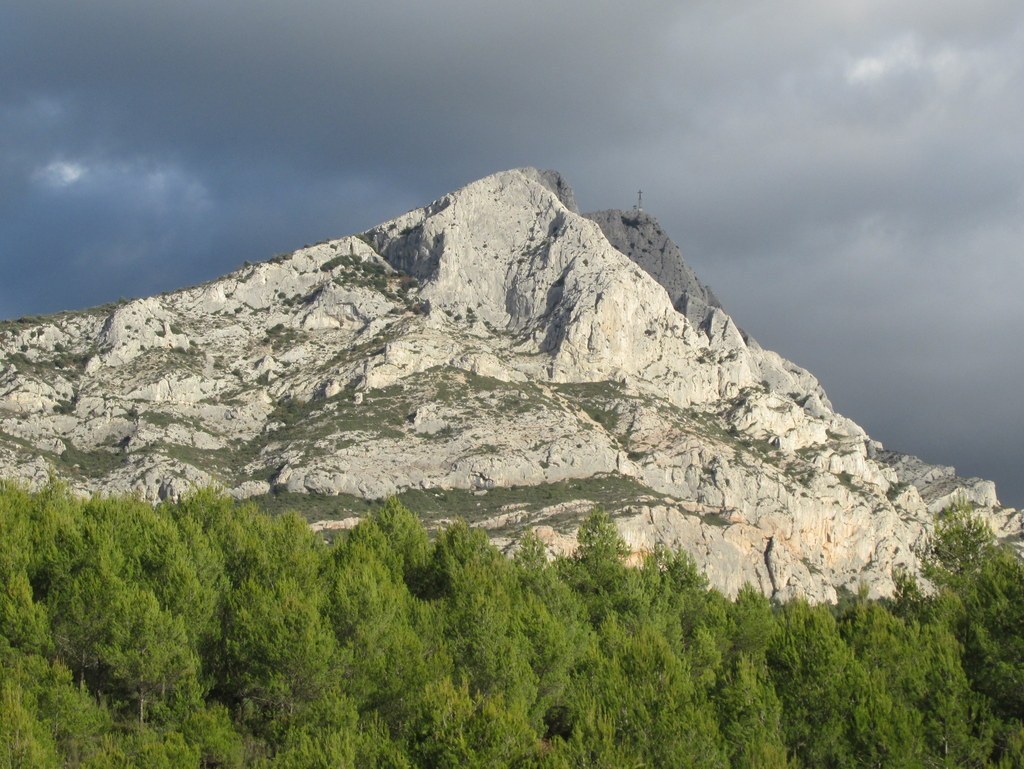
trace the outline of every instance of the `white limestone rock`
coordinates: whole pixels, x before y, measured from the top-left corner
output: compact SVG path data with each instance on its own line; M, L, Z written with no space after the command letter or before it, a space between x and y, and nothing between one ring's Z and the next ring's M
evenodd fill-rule
M108 318L98 338L101 355L89 363L93 371L100 365L119 366L134 359L147 349L175 349L188 350L190 345L188 337L174 328L172 315L157 298L152 297L134 301L116 309Z
M369 499L410 491L441 489L471 497L474 520L505 548L532 527L554 552L570 552L579 522L597 503L609 507L636 560L659 543L690 551L716 586L732 594L747 582L780 599L801 595L816 601L836 600L837 591L865 585L873 596L891 593L893 568L917 568L916 550L929 532L934 511L960 498L974 502L1003 538L1021 533L1018 512L1000 508L993 485L883 449L852 421L836 413L813 375L761 346L739 328L692 271L654 219L639 211L580 215L568 186L558 174L522 168L489 176L358 236L318 243L191 288L110 308L0 324L0 473L38 487L55 471L78 493L134 492L151 501L178 498L196 485L214 485L243 500L282 491ZM495 508L497 497L522 500Z

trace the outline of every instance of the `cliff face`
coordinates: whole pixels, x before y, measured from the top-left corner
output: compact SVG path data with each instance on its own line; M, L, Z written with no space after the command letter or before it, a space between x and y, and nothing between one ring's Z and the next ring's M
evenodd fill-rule
M999 508L993 485L883 449L853 422L836 413L813 375L745 338L653 219L642 212L577 213L569 186L556 174L525 169L495 174L362 234L311 246L200 286L107 308L0 324L0 473L38 486L54 471L82 493L132 491L152 500L180 495L196 484L218 483L235 496L267 501L317 501L321 518L352 521L372 500L399 493L437 520L459 513L508 546L532 527L555 549L572 547L579 519L597 503L612 512L629 544L638 553L660 544L688 549L725 592L750 581L772 596L834 600L837 588L866 584L875 595L892 591L892 568L917 566L913 548L930 528L931 514L956 497L975 501L1003 535L1020 528L1017 513Z
M711 316L711 309L722 309L718 299L708 287L701 283L694 271L684 262L679 248L661 229L657 222L642 210L625 211L605 210L586 215L598 224L607 240L618 250L628 256L657 281L667 292L675 308L687 316L695 326L701 327Z

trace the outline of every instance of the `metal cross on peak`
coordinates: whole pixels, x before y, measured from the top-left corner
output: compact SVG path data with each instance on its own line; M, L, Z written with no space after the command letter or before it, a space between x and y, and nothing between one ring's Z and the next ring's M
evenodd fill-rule
M639 211L643 211L642 202L642 189L638 191L638 199L636 205L634 206L634 210Z

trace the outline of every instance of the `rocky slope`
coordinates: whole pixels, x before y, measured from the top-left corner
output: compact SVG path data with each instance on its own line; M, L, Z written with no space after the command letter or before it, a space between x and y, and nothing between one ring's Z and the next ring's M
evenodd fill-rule
M521 169L488 177L360 235L310 246L193 288L93 310L0 323L0 473L39 486L55 473L83 493L133 491L154 502L211 483L270 507L296 506L327 529L348 527L373 501L396 493L437 521L461 515L511 547L522 531L533 528L555 549L572 549L578 520L597 503L610 510L636 553L662 544L687 549L703 564L713 584L730 593L749 581L771 596L834 600L838 589L867 585L874 595L890 592L894 567L916 568L914 548L929 529L933 513L957 497L975 502L1003 536L1017 535L1020 516L999 506L993 485L886 450L833 408L813 376L743 335L652 218L639 211L580 215L564 180L552 173Z

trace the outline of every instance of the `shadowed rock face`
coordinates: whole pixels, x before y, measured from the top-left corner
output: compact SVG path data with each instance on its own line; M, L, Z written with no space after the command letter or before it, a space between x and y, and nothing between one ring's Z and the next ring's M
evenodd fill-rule
M156 502L210 482L269 507L303 506L311 517L351 522L368 509L367 501L397 494L435 523L460 515L509 548L526 529L535 529L553 550L572 549L579 520L598 504L609 510L636 554L664 544L691 552L716 586L731 593L748 581L772 596L835 600L837 589L865 584L876 595L891 592L893 567L917 568L914 549L928 531L934 509L957 496L977 501L1000 534L1016 533L1019 517L999 508L992 485L884 449L833 408L813 375L745 338L654 220L641 212L577 213L570 187L555 173L524 169L495 174L361 234L317 244L193 288L110 307L0 324L0 473L39 486L54 472L81 493L132 491Z
M721 305L709 287L701 283L694 271L684 262L679 248L668 236L653 217L641 210L626 211L604 210L585 215L598 224L609 243L636 263L666 289L675 308L686 315L695 325L702 326L707 319L711 308L721 309Z

